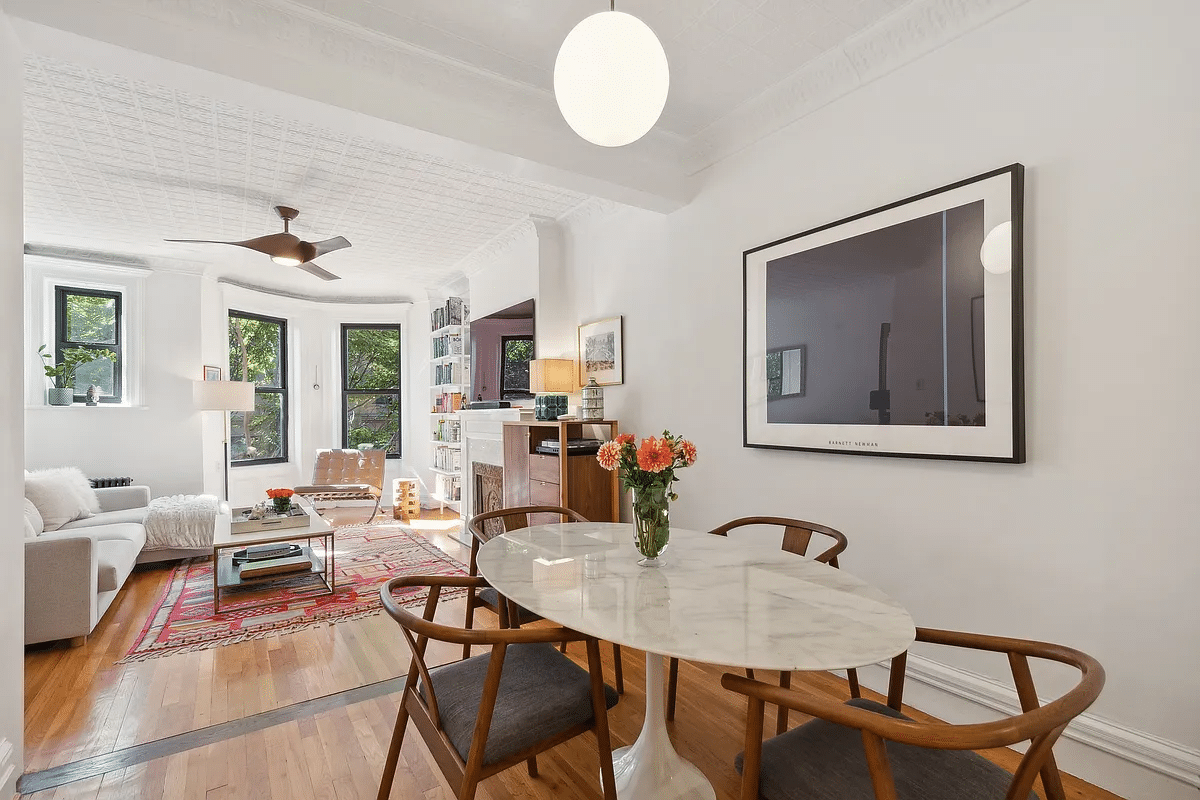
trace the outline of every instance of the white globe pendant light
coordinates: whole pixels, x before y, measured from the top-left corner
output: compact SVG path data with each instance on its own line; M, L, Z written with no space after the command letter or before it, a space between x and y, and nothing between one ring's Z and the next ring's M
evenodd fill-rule
M592 15L579 23L566 37L557 56L554 72L554 91L561 113L572 129L585 140L601 146L616 147L631 143L645 135L656 123L666 102L669 85L669 68L662 45L646 23L629 14L612 10Z
M1006 221L997 225L986 235L980 250L980 256L983 267L992 274L1003 274L1009 272L1012 267L1012 221Z

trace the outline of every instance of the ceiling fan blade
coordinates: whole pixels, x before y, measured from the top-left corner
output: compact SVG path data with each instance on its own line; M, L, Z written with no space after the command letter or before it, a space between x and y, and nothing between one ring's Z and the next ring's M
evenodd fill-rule
M313 249L313 254L310 258L315 258L325 254L352 246L350 241L340 235L332 238L317 242L310 243Z
M310 261L299 265L298 264L297 268L305 271L326 281L339 280L341 277L325 270L314 263Z
M294 255L300 241L294 234L286 233L277 233L242 241L223 241L179 239L167 239L163 241L171 242L194 243L211 243L232 245L244 247L269 255L288 256Z

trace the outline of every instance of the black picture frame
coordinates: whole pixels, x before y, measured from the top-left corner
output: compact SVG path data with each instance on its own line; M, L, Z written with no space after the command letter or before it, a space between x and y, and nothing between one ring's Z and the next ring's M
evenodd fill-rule
M1023 215L1024 165L1011 164L743 251L743 443L745 447L878 456L1012 463L1025 463L1023 327ZM766 360L770 353L796 344L806 342L805 391L797 396L768 396ZM830 292L850 310L858 330L847 333L822 317L821 299L829 306ZM908 242L925 260L918 269L880 244ZM889 281L890 293L872 288L874 304L853 303L862 286ZM903 371L913 363L934 363L927 381ZM922 315L902 305L915 296L923 311L939 298L939 313ZM912 333L941 323L937 338ZM940 239L931 245L923 234L940 230ZM891 358L892 351L902 352L909 360ZM921 292L913 291L920 270ZM918 338L923 349L911 356Z

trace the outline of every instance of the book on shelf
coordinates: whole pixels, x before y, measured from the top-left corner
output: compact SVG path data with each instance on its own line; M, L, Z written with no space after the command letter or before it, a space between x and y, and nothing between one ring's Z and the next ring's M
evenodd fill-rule
M463 383L463 366L461 362L452 362L450 363L434 365L434 385L456 385Z
M432 339L432 358L438 358L463 354L463 338L461 334L444 334Z
M462 410L463 396L461 392L444 392L434 398L433 408L435 413L450 413Z
M308 555L295 556L263 560L255 562L249 562L242 564L238 572L241 578L248 578L310 570L313 566L312 561Z
M438 441L452 443L459 443L461 440L461 424L459 420L455 419L439 419L434 434L434 439Z
M453 325L462 325L467 317L468 307L461 297L451 297L446 300L445 304L431 310L431 330L436 330Z

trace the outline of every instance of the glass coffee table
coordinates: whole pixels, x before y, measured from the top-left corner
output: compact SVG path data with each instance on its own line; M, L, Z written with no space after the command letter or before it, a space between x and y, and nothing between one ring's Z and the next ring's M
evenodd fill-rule
M253 586L291 579L304 575L315 575L320 581L310 596L318 596L334 593L336 589L334 544L336 530L309 505L303 505L308 521L308 525L278 529L268 529L235 533L231 532L231 515L226 505L216 518L213 545L213 602L215 615L221 613L221 594L224 589ZM234 552L250 547L276 543L292 543L300 545L300 554L308 560L307 566L276 572L270 572L272 558L254 562L235 563ZM248 605L238 605L239 610L279 604L278 598ZM251 566L259 574L242 576L242 569ZM319 550L313 550L316 541L321 543Z

